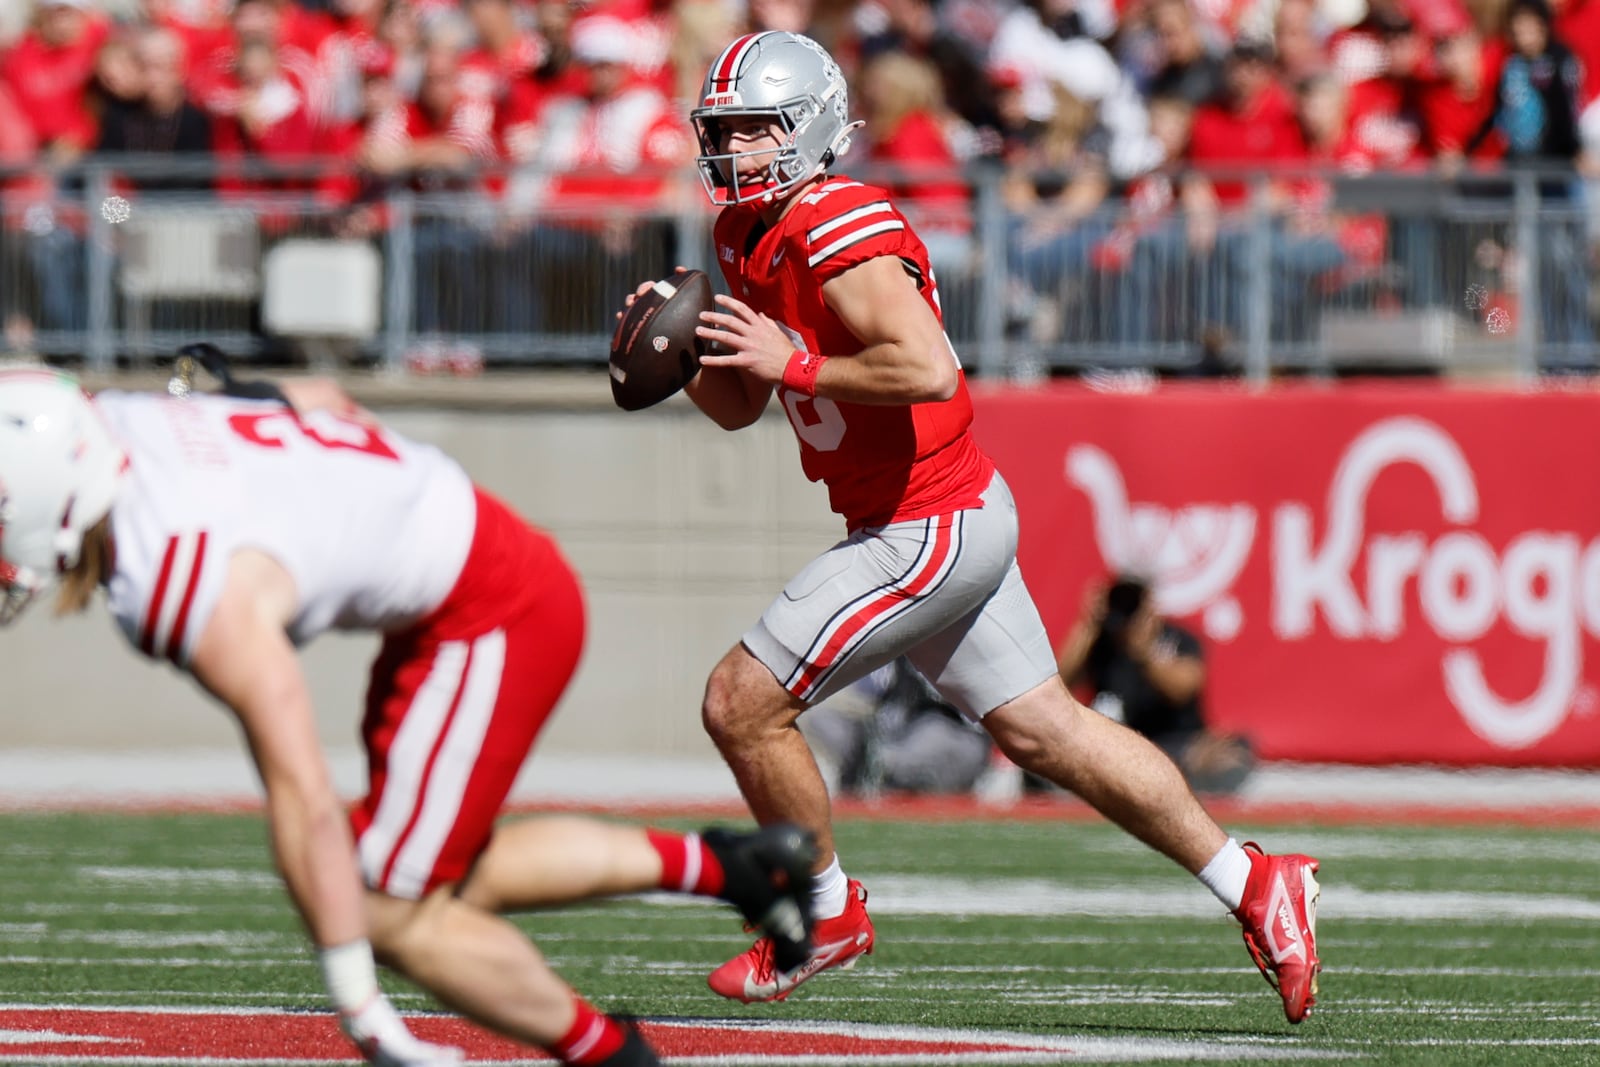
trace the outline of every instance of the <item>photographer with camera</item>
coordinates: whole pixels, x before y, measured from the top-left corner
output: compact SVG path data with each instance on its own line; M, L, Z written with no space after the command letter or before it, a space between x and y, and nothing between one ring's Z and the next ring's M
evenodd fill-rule
M1056 650L1060 676L1073 690L1085 690L1085 700L1096 710L1144 735L1174 759L1196 792L1226 793L1238 788L1254 767L1254 756L1247 739L1213 733L1206 725L1201 705L1207 672L1201 644L1196 635L1157 614L1147 581L1125 573L1089 588L1080 617Z

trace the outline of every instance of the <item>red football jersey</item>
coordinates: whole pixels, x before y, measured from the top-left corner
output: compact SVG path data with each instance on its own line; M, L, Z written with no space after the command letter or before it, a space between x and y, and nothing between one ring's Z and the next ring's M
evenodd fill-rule
M732 293L780 324L800 349L835 358L850 358L864 347L823 300L822 284L851 268L878 256L896 256L917 280L922 295L942 323L938 293L925 247L884 189L833 176L801 197L773 229L762 231L759 213L748 205L728 207L718 218L714 232L719 263ZM954 396L947 401L897 405L865 405L812 397L780 386L777 392L799 441L803 469L809 480L827 483L832 510L844 516L851 530L979 506L994 467L971 437L972 407L963 373Z

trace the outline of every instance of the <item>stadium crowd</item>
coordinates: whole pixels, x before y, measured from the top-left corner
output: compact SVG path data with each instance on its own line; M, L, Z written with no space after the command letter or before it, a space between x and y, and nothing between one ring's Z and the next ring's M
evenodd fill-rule
M82 328L82 221L57 194L70 188L72 164L86 156L209 153L216 168L187 176L128 170L121 192L207 188L220 197L287 191L316 199L342 236L372 236L384 229L386 190L477 191L497 207L496 241L537 243L545 258L627 254L646 273L671 254L643 255L632 220L606 225L608 212L685 204L696 146L688 120L708 62L741 31L772 28L810 33L842 60L864 128L852 158L889 166L947 285L976 268L971 189L958 169L983 159L1003 166L1012 318L1045 340L1061 337L1059 297L1091 271L1126 271L1131 294L1104 330L1124 344L1163 341L1160 307L1175 264L1203 262L1197 320L1234 335L1241 329L1246 230L1230 221L1249 200L1248 174L1314 170L1267 183L1274 308L1293 308L1292 293L1382 278L1387 296L1406 306L1458 303L1461 286L1430 217L1341 210L1329 176L1383 172L1458 174L1492 166L1538 166L1543 201L1579 211L1584 177L1600 177L1600 0L746 0L37 0L0 27L0 163L7 233L19 242L47 328ZM1545 340L1592 345L1590 235L1575 221L1542 228L1538 260ZM440 282L418 298L417 330L449 331L447 282L481 245L481 229L446 218L417 233L417 254ZM550 325L540 307L517 307L496 328L526 330ZM27 325L14 305L4 309L11 338Z

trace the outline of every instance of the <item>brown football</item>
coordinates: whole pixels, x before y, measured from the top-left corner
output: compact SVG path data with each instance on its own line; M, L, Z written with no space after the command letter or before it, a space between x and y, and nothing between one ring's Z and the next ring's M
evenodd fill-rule
M705 343L695 333L701 311L714 309L711 281L703 270L690 270L675 271L669 278L657 282L625 310L611 341L609 368L613 398L620 408L631 411L647 408L677 393L697 372Z

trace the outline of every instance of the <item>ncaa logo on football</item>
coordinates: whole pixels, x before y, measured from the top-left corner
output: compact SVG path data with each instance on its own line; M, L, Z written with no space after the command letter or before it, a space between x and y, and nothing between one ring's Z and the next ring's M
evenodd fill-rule
M664 352L670 344L669 339L663 335L657 335L652 338L652 347L659 353Z

